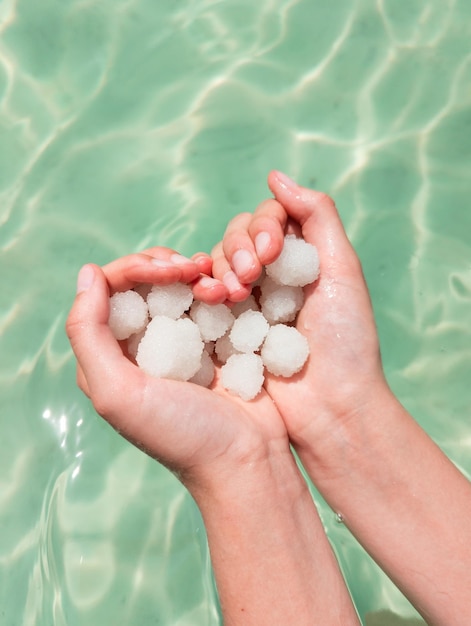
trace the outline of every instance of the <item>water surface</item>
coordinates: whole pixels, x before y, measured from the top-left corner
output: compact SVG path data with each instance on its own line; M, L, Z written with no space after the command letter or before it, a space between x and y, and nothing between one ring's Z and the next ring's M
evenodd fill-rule
M463 0L336 0L258 0L182 0L178 2L142 0L3 0L0 4L0 257L2 272L0 300L0 623L11 626L75 626L84 624L212 626L220 623L202 524L194 503L173 476L123 441L100 420L74 385L74 362L62 328L74 293L76 272L84 262L102 263L153 243L173 246L185 254L210 247L219 239L229 218L243 210L252 210L267 195L266 174L275 167L334 196L362 261L375 307L387 376L400 399L463 471L471 474L470 388L471 214L469 207L471 160L471 6ZM327 531L334 544L358 611L366 624L383 623L412 623L418 616L315 493Z

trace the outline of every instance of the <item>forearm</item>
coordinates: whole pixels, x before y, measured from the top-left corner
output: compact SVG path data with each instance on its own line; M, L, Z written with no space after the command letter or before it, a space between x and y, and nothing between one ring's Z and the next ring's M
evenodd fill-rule
M195 495L204 519L218 591L226 626L271 626L293 624L298 626L318 624L325 626L355 626L359 623L344 581L309 492L290 452L282 459L244 468L229 480L221 482L220 486Z
M306 440L297 448L305 467L328 502L340 514L351 531L423 615L427 623L448 626L469 625L471 621L471 487L468 481L408 414L386 388L368 409L343 427L343 437L338 437L337 453L330 447L330 458L320 459Z

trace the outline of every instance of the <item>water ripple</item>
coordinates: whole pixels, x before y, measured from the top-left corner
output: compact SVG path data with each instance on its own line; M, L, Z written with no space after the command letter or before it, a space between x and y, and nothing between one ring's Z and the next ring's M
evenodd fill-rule
M183 0L176 5L145 0L3 1L0 6L0 257L3 271L0 295L0 431L2 438L0 501L0 603L4 622L61 626L88 623L212 625L221 623L202 524L194 505L174 477L123 442L100 421L76 389L74 361L63 328L74 293L77 270L84 262L104 263L122 254L160 243L188 253L213 247L233 214L254 208L267 194L265 176L271 168L283 169L303 183L333 194L362 261L373 298L387 376L403 402L465 473L471 475L469 425L469 306L471 298L471 261L469 196L471 105L468 5L458 0L398 3L393 0L338 0L335 4L302 0ZM387 610L408 618L411 608L331 516L323 501L317 501L361 615Z

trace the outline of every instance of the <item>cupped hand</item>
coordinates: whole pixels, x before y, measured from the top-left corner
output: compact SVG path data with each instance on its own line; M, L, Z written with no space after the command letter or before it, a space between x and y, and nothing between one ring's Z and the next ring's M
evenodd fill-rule
M78 384L91 400L98 413L126 438L176 473L189 489L207 487L216 475L220 480L236 471L239 466L264 462L273 454L289 454L289 443L284 422L265 390L252 402L244 402L225 391L215 378L212 391L190 383L155 378L145 373L126 357L108 326L110 292L127 290L139 283L168 284L179 280L192 284L194 293L209 302L217 302L226 298L227 292L217 279L201 276L200 268L210 269L211 259L202 254L193 260L176 258L172 250L155 248L145 253L122 258L102 268L91 264L84 266L79 274L77 296L68 317L66 330L78 362Z
M330 437L342 439L344 426L370 402L378 389L386 385L382 370L377 334L370 299L358 257L348 239L333 201L325 194L301 187L279 172L271 172L268 183L275 198L262 202L253 215L241 214L229 224L222 242L213 249L213 276L221 280L232 270L242 286L256 279L263 265L273 262L281 252L285 232L299 232L306 241L318 247L320 262L320 276L316 282L305 287L305 302L298 315L296 324L301 333L307 337L310 348L309 360L301 372L289 379L268 375L264 385L283 416L291 439L295 443L317 440L327 446ZM237 257L246 260L243 269L234 261ZM240 291L234 290L228 298L239 299Z

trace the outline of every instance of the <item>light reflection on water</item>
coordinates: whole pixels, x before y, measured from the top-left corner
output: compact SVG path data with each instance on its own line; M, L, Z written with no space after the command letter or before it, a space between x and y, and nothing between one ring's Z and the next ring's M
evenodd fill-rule
M0 299L0 525L0 622L43 626L84 623L213 625L219 621L203 528L193 502L174 477L128 445L99 420L75 386L74 363L62 328L73 296L77 269L86 261L102 262L156 242L172 246L187 254L213 246L232 215L252 208L267 195L265 176L272 167L284 170L301 182L332 193L363 262L375 306L387 375L397 395L464 472L471 476L469 412L471 265L469 194L471 101L470 8L463 0L398 3L392 0L323 2L268 0L259 2L186 0L174 6L142 0L97 3L17 0L0 3L0 237L2 280ZM412 610L315 494L361 616L383 609L413 617Z

